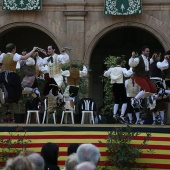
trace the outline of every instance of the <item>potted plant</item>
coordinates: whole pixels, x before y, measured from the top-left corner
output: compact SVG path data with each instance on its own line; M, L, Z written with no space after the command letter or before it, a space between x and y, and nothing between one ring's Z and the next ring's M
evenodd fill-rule
M135 132L134 132L130 126L128 126L124 128L116 128L112 131L108 132L108 135L106 139L106 151L108 156L107 157L107 162L109 162L113 168L114 167L116 166L119 170L131 170L132 168L141 169L148 167L144 164L139 164L137 163L137 159L143 154L143 150L142 150L149 140L151 135L150 133L146 133L146 135L147 136L143 137L142 143L138 145L131 145L132 140L133 140L141 133ZM153 150L148 149L148 152L153 153Z
M9 158L17 156L19 153L24 152L26 151L27 145L27 144L31 143L31 141L28 137L27 132L27 130L21 127L17 126L16 128L16 132L9 132L7 137L2 135L0 137L0 169L5 165L5 163L8 159Z

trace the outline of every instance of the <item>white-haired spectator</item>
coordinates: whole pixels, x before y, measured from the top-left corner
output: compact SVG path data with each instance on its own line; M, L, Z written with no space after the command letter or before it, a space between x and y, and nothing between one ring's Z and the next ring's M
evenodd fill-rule
M96 166L92 163L90 162L85 162L78 164L75 168L75 170L97 170Z
M27 158L34 164L35 168L35 170L44 170L44 167L45 165L43 157L39 154L37 153L34 153L30 154Z
M69 156L66 161L65 165L65 169L68 170L74 170L75 166L78 165L77 155L78 154L74 153L70 155Z
M31 162L27 157L21 156L16 156L18 157L8 159L6 163L6 166L2 169L5 170L35 170L33 163L31 163Z
M78 161L79 163L86 162L91 162L97 166L98 162L100 158L100 154L99 150L95 145L91 144L82 144L78 147L77 152Z

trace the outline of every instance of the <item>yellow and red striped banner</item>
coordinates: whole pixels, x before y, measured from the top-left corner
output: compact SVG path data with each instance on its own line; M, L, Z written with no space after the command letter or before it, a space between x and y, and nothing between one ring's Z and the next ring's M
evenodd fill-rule
M31 140L31 143L27 144L27 146L28 150L32 150L32 151L40 153L42 147L45 143L50 142L56 143L59 147L59 157L58 164L60 168L64 167L65 163L65 161L67 158L67 148L69 144L74 143L80 143L78 144L87 143L91 143L95 145L99 148L101 155L99 166L104 166L105 162L107 158L106 147L106 140L105 140L108 134L108 132L92 131L72 131L74 132L68 131L45 131L43 132L27 132L27 133L26 137ZM138 160L139 163L144 163L148 166L147 170L169 169L170 170L170 134L156 133L152 133L150 140L147 144L143 150L144 154ZM141 133L139 136L135 137L131 144L134 145L139 145L143 142L143 137L147 135L145 133ZM2 135L4 139L8 139L10 133L6 132L1 132L1 137ZM147 149L153 149L154 153L149 153L148 154ZM13 138L17 139L17 135ZM100 140L103 143L99 143Z

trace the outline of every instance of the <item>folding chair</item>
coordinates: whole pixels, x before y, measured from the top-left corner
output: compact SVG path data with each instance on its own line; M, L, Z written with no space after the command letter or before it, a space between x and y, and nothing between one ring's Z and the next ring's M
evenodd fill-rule
M93 99L89 98L82 98L80 101L80 109L82 113L81 125L82 124L84 124L85 114L90 114L90 123L93 123L94 125L94 118L93 114L95 110L96 112L96 105Z
M75 112L75 104L72 110L71 109L68 110L66 109L66 110L63 110L63 112L62 112L61 125L63 123L64 117L65 117L65 120L67 121L68 114L70 113L71 116L71 120L73 125L74 124L74 112ZM65 117L66 116L66 117Z
M44 112L42 124L44 124L45 120L46 117L46 123L48 123L49 116L48 109L48 103L47 105L48 102L46 98L44 101ZM54 124L56 124L56 119L55 114L56 116L56 111L55 111L52 113Z

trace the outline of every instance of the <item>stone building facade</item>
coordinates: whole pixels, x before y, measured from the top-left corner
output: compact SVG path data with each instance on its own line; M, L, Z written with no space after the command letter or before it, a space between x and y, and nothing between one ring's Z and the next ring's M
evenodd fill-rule
M136 34L129 35L129 40L133 37L137 41L141 41L141 44L146 45L148 35L152 38L148 40L151 45L153 40L153 48L156 41L158 50L165 51L170 49L170 0L142 0L143 12L141 15L120 16L112 16L104 15L104 0L42 0L42 11L5 11L0 8L0 49L4 49L6 43L2 40L3 36L7 35L12 29L21 27L34 28L47 36L53 40L59 49L63 46L68 46L74 49L70 54L72 59L75 58L85 61L89 68L89 91L88 96L92 97L97 101L98 105L102 104L102 84L99 79L99 77L105 69L103 63L105 58L109 55L119 55L123 44L119 40L124 38L122 35L120 30L122 29L122 33L127 29L133 29L132 34L136 30ZM138 30L146 33L144 38L138 40ZM130 55L130 50L132 50L133 43L132 45L126 45L127 50L129 49L128 55ZM111 48L117 48L116 44L119 44L119 53ZM113 46L111 44L116 36L117 43ZM118 34L111 38L111 36L115 33L116 35L118 30ZM2 6L2 0L0 0L0 6ZM136 47L139 51L140 46ZM29 43L34 46L33 42ZM46 40L38 40L42 42ZM15 45L20 46L20 43ZM126 43L128 40L126 37Z

